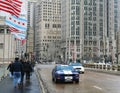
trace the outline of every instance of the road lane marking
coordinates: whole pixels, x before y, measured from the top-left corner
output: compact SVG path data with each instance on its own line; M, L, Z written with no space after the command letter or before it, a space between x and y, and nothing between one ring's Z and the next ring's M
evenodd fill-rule
M97 86L92 86L97 89L101 90L103 89Z

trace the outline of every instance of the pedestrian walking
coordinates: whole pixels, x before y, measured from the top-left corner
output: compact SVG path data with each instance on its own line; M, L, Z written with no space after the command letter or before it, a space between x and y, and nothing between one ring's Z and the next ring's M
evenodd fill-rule
M11 79L13 74L12 67L13 61L11 61L7 68L8 71L9 69L9 75Z
M13 78L14 87L17 88L18 87L19 89L20 85L21 79L21 74L23 70L22 64L19 60L19 58L15 58L15 62L12 64Z
M26 76L26 81L30 81L30 74L32 71L32 67L29 60L26 62L25 63L25 67L24 68Z
M25 59L21 59L20 62L22 63L23 71L21 73L21 84L23 87L24 78L25 72L24 68L25 70Z

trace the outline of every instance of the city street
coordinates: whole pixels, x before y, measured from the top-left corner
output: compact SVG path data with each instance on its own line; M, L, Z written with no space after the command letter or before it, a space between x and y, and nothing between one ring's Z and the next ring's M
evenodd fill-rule
M0 0L0 93L120 93L120 0ZM69 64L66 66L61 66L55 67L58 64ZM9 75L11 76L11 72L14 77L14 83L12 78L10 78ZM24 73L26 74L25 81L23 82ZM20 85L24 83L23 88L20 88ZM65 81L64 83L58 81ZM31 75L32 71L34 73ZM25 82L30 80L30 82Z
M107 92L112 93L120 93L119 91L120 81L120 76L107 74L103 73L94 72L86 70L85 73L86 74L80 74L80 80L79 84L71 83L61 83L55 84L57 83L52 82L51 74L52 68L55 66L53 65L40 65L42 64L38 65L37 67L39 71L38 71L40 75L40 76L42 79L45 89L46 89L51 93L109 93Z

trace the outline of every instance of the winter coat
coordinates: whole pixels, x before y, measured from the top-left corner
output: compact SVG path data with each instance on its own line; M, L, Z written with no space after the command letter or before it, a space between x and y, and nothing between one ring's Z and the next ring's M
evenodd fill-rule
M29 62L25 62L24 67L24 71L27 72L32 72L32 67L30 63Z
M10 63L7 68L7 71L8 69L11 73L12 71L12 63Z
M12 65L12 71L15 72L22 72L23 71L23 67L21 62L17 61L15 61Z

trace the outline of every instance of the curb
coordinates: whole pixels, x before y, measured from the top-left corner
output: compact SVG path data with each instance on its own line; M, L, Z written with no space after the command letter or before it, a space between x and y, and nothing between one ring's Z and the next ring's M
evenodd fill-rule
M45 85L43 80L42 79L42 78L39 72L39 69L37 69L35 70L36 74L36 75L38 79L40 86L40 91L43 93L49 93L48 90Z

